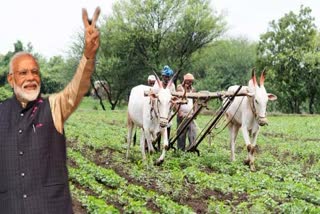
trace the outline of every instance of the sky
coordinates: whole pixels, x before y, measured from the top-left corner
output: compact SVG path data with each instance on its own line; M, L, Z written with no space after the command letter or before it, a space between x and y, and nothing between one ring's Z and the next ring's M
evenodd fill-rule
M116 0L57 0L53 1L33 0L6 0L0 7L1 31L0 38L0 54L5 54L9 51L13 51L13 44L18 40L22 41L24 45L30 42L33 46L35 51L40 53L46 57L61 55L65 56L68 49L74 38L75 34L83 29L82 16L82 8L87 8L89 17L91 17L96 7L100 5L101 11L101 15L110 15L112 11L112 5ZM238 37L239 36L245 37L253 41L258 41L260 34L267 32L269 24L272 20L277 20L282 17L287 13L291 11L297 14L299 13L300 5L309 6L312 10L312 16L315 17L315 24L320 30L320 0L211 0L211 5L218 14L223 14L228 24L228 29L226 36Z

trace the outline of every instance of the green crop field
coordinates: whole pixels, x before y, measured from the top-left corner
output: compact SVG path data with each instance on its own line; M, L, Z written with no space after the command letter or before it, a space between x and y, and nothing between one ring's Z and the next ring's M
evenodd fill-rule
M227 129L216 135L224 127L223 122L214 130L210 145L207 137L199 146L200 156L193 153L186 153L170 149L167 153L164 163L160 166L156 166L152 163L159 157L160 153L148 155L148 161L143 163L137 139L137 145L131 147L129 160L125 159L126 147L126 109L111 111L102 111L97 100L85 98L81 105L69 119L65 127L66 134L68 141L68 163L71 188L74 203L81 207L83 213L320 213L320 137L319 132L320 116L281 115L269 116L269 126L262 127L258 139L258 149L255 162L257 171L252 173L243 162L247 154L244 141L240 132L237 140L236 151L236 162L230 162L229 139ZM200 115L196 121L200 131L210 118L210 115ZM173 129L177 128L174 122Z

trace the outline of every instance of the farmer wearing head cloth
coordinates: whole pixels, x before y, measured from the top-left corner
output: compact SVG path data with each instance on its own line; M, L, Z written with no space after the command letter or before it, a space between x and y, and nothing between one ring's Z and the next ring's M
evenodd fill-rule
M167 65L165 65L162 70L161 72L162 80L162 84L164 88L166 88L168 84L168 83L173 76L174 73L172 69ZM159 90L159 86L157 82L156 82L153 87L155 92L157 92ZM170 90L171 92L175 92L175 86L173 82L172 83L170 86Z
M178 141L178 149L185 150L186 146L185 147L186 141L186 135L188 134L189 145L194 143L195 139L196 139L197 131L196 125L194 120L192 120L186 129L182 132L178 138L177 143ZM177 115L177 123L178 131L176 132L179 132L179 128L183 127L180 124L188 118L192 117L193 113L196 109L196 106L194 100L190 98L188 98L188 103L180 106L179 111ZM183 92L186 90L187 93L196 92L195 88L192 85L194 80L194 76L190 73L188 73L184 75L183 83L177 86L177 91L179 92Z
M173 75L173 70L167 65L165 65L161 73L162 77L162 81L165 88L166 87L170 79Z
M154 75L149 75L148 78L148 83L147 81L149 87L150 85L151 87L155 84L156 78Z

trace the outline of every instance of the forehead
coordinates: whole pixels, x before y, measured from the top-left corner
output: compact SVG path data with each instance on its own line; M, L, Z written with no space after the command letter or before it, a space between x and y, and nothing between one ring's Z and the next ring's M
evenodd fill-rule
M165 89L163 89L159 90L158 95L159 100L170 100L172 95L171 94L170 90L167 88Z
M257 87L255 93L255 97L258 99L262 99L264 98L268 99L267 93L264 87Z
M28 55L24 55L17 57L13 62L13 69L14 71L18 71L23 69L27 69L38 68L38 64L37 63L33 57Z

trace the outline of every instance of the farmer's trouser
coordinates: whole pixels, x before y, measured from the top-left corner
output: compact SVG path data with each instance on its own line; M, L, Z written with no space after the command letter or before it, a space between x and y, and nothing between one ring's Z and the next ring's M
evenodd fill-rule
M187 128L180 134L177 140L178 144L178 149L185 151L186 137L186 136L188 132L188 136L189 146L194 143L195 143L197 132L196 126L194 121L192 120L189 124ZM181 117L177 116L177 125L178 129L177 132L178 134L183 127L183 124L181 124L184 119L184 117ZM188 120L186 119L183 123L184 123Z

